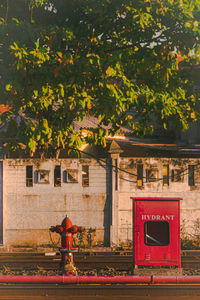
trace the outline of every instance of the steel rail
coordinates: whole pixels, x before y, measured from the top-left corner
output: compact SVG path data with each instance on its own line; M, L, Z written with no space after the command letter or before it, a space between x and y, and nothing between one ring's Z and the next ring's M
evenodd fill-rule
M130 251L107 252L99 251L90 251L84 252L75 253L74 258L75 264L79 271L100 270L107 269L111 268L117 271L124 271L128 272L132 270L133 266L133 257ZM20 272L23 270L27 272L34 270L34 272L41 268L46 271L55 271L60 269L60 255L51 256L47 256L43 253L34 253L0 253L0 269L6 272L6 268L7 269L14 272L15 270ZM183 269L192 270L196 270L200 269L200 250L182 250L182 256L181 265Z
M104 300L153 300L157 299L162 300L199 300L200 294L200 284L154 284L154 285L146 283L134 284L77 284L69 284L65 285L61 284L48 284L44 283L42 284L26 284L0 285L0 300L41 300L78 300L89 300L93 299Z
M109 268L113 268L117 270L128 270L132 268L133 262L133 257L127 255L119 256L116 255L112 256L88 256L82 255L84 256L75 256L74 258L75 264L78 269L82 270L101 269L109 267ZM31 257L5 257L1 256L0 263L0 268L7 267L12 270L21 269L36 269L39 267L49 270L58 269L60 266L60 257L51 257L51 258L43 256L35 257L37 256ZM200 257L189 257L183 256L181 264L183 269L184 268L196 269L200 268Z
M90 249L86 251L80 250L79 248L79 252L74 252L74 256L80 257L78 256L125 256L129 256L133 255L133 250L107 250L94 250ZM59 255L59 251L55 252L52 252L52 249L49 253L47 252L31 252L27 251L23 252L24 251L16 252L1 252L0 255L0 259L3 257L17 257L15 258L26 257L50 257L54 256ZM200 249L198 250L181 250L181 256L194 256L196 257L200 256Z
M56 256L59 256L59 251L57 252L44 253L38 252L1 252L0 255L0 261L3 259L7 258L9 259L13 257L13 258L18 259L24 258L29 259L33 259L34 257L38 259L40 258L42 259L44 258L49 259ZM99 250L93 251L95 250L81 251L74 253L74 257L80 258L78 257L98 256L108 257L113 256L111 257L118 256L132 256L133 254L133 250L119 250L113 251L115 250L109 251L108 250L100 251ZM200 249L198 250L181 250L181 254L182 258L191 257L199 257L200 259Z

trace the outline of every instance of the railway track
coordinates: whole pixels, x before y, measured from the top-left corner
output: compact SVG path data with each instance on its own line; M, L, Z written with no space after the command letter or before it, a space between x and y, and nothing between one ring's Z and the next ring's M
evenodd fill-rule
M80 252L74 254L74 260L76 265L79 270L86 270L110 268L117 270L127 271L132 269L133 259L132 252L128 251L123 251L119 252ZM50 256L45 256L44 254L30 253L5 253L7 254L0 253L0 269L5 268L12 270L29 269L29 270L33 269L42 268L46 270L52 270L59 269L60 265L60 255ZM196 250L182 251L182 268L193 269L200 269L200 251Z
M63 299L72 300L84 300L88 299L109 300L120 300L124 299L144 300L159 299L168 300L170 296L170 300L199 300L200 294L200 284L164 284L158 285L136 284L110 284L106 285L102 284L71 285L39 284L13 284L11 285L0 285L0 300L36 300L42 300L46 299L51 300L65 300Z
M5 283L0 283L0 300L31 300L35 299L40 300L46 299L51 300L59 300L63 299L72 300L88 300L92 299L103 300L127 300L131 299L138 300L151 300L155 299L170 300L200 300L200 284L173 284L169 283L163 284L148 284L144 283L136 284L66 284L37 283L39 284L28 283L24 284L20 283L15 284ZM75 254L74 258L76 265L80 270L104 268L108 267L126 271L132 269L133 256L131 251L121 251L119 252L80 252ZM14 272L16 270L28 270L40 268L47 270L59 270L60 264L60 256L45 256L44 254L32 253L0 253L0 267ZM200 268L200 251L182 251L182 268Z
M130 284L76 284L28 283L24 284L20 283L0 283L0 300L31 300L35 299L40 300L46 299L51 300L88 300L92 299L103 300L127 300L131 299L138 300L151 300L155 299L170 300L200 300L200 283L186 284L174 284L168 283L162 284L148 284L150 283ZM133 256L131 251L121 251L119 252L82 252L74 254L74 259L77 266L80 270L89 269L95 269L108 267L126 271L132 269ZM60 264L60 256L45 256L44 254L32 253L0 253L0 268L10 271L42 268L46 270L59 270ZM200 251L182 251L182 267L193 268L200 268Z

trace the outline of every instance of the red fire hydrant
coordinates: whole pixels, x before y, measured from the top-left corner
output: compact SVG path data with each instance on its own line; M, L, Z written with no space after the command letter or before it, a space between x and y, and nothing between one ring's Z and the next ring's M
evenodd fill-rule
M72 253L77 251L76 249L72 248L72 238L73 234L80 232L80 233L84 231L84 228L74 225L72 225L72 223L70 219L66 216L62 222L62 224L61 225L51 226L49 230L52 232L55 232L60 234L61 236L61 248L59 249L61 253L61 263L65 270L67 264L69 263L73 265L73 255Z

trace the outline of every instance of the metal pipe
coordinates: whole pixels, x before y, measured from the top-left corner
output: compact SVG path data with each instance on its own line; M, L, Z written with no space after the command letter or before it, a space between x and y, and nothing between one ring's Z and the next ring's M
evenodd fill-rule
M152 284L163 283L178 283L176 284L185 283L200 283L200 276L152 276Z
M65 276L42 276L38 275L34 276L30 275L0 275L0 282L3 283L7 282L8 283L63 283L63 277ZM73 276L70 276L70 283L76 283L76 280ZM73 282L73 278L74 280L75 282Z
M167 283L177 283L177 277L179 276L152 276L152 280L151 282L152 284ZM185 277L184 275L183 277Z
M55 276L43 276L35 275L37 276L27 275L0 275L0 283L6 283L4 282L11 283L53 283L74 284L83 283L87 284L92 283L105 283L103 284L110 283L150 283L151 281L151 276L112 276L114 277L108 276Z
M117 283L151 283L151 276L78 276L77 279L78 279L78 283Z
M49 283L72 284L110 284L114 283L118 284L122 283L126 284L135 283L152 284L173 283L177 284L186 283L200 283L200 276L112 276L64 276L66 275L60 276L42 276L38 275L34 276L30 275L0 275L0 283Z

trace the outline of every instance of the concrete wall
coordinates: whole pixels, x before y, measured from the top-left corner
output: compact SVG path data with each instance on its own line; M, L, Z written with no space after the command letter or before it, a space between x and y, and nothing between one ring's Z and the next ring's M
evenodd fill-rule
M200 163L200 159L179 159L143 158L120 158L119 167L122 169L134 174L137 174L137 163L143 164L143 176L146 177L146 170L153 167L158 169L157 178L162 179L155 182L146 182L145 177L143 180L143 187L137 187L137 176L134 176L121 171L119 171L118 203L118 243L124 243L132 241L132 229L133 225L132 206L132 201L129 197L180 197L184 199L181 202L181 222L185 220L188 232L191 232L195 222L200 216L200 189L199 172L200 165L195 170L195 186L188 186L188 165L195 165ZM179 169L183 171L180 182L172 182L170 177L168 186L163 186L163 165L169 164L169 175L171 176L172 169Z
M34 159L7 159L3 161L4 167L3 182L4 192L3 196L4 202L3 220L4 236L4 240L3 249L8 250L22 246L35 246L39 247L52 244L48 230L50 226L60 224L65 216L68 215L74 225L82 226L88 229L97 229L95 240L97 244L101 244L108 245L110 240L112 245L131 244L132 240L133 215L132 210L132 201L129 197L180 197L184 199L181 202L181 220L186 220L186 224L190 230L200 215L200 173L197 166L195 173L195 186L188 186L188 165L195 165L200 164L200 159L185 159L141 158L120 158L117 154L112 163L113 165L117 162L119 168L117 173L118 185L116 189L116 184L115 167L111 173L106 161L99 163L94 159L65 159L41 161ZM37 170L49 170L49 184L40 184L35 180L32 187L26 187L26 165L32 165L34 175ZM172 182L171 177L167 186L163 186L163 165L169 165L169 176L174 168L182 171L180 182ZM63 171L72 169L78 170L78 183L67 183L63 182ZM82 187L82 165L89 165L89 187ZM61 187L54 187L54 169L56 165L61 165ZM143 186L137 187L137 164L143 164ZM156 182L146 182L145 178L147 169L156 169ZM53 240L58 242L59 236L54 233Z
M95 159L64 159L47 161L19 159L6 159L4 162L4 246L8 249L22 245L32 246L37 245L51 244L48 228L53 225L61 224L64 217L68 215L74 225L82 226L88 228L97 229L96 238L98 242L104 242L104 227L106 226L104 218L107 198L106 193L106 168L104 163L102 168ZM38 170L49 170L49 184L40 184L35 180L32 187L26 187L26 165L32 165L34 176ZM78 170L78 183L63 183L63 172L69 169L74 169ZM82 187L82 165L89 165L89 187ZM54 187L54 169L56 165L61 165L61 187ZM53 239L58 240L58 235L54 233Z

